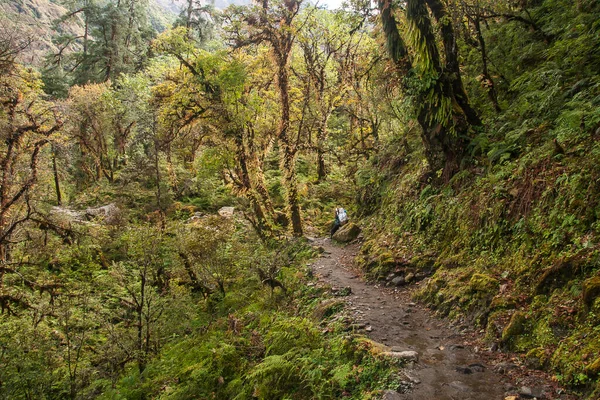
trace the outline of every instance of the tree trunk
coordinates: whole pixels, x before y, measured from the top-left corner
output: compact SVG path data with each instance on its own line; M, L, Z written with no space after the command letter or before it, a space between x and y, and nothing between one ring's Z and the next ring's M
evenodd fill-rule
M252 171L254 172L252 182L253 180L253 186L261 198L263 206L265 210L266 215L269 220L273 220L275 216L275 211L270 195L266 186L264 174L261 161L259 159L258 155L254 152L252 156Z
M242 190L248 199L249 199L253 209L254 214L257 220L257 225L256 227L260 235L264 235L265 231L270 231L270 224L261 205L261 203L253 187L248 166L248 158L242 135L244 134L241 132L235 137L237 161L240 169L239 172L239 177Z
M136 305L137 321L137 346L138 354L137 356L138 368L140 375L144 372L146 366L146 362L143 350L143 308L145 300L146 279L145 272L140 274L141 281L140 300Z
M459 63L458 48L454 31L451 20L448 16L447 10L441 0L426 0L429 7L437 22L441 27L441 31L446 57L446 64L444 74L448 79L451 84L454 98L463 111L469 124L473 126L481 126L482 122L478 114L470 104L468 97L464 88L461 76Z
M417 119L422 129L422 140L425 150L425 154L429 165L432 183L447 183L450 179L460 169L460 161L463 156L466 145L463 140L455 137L441 124L437 122L432 122L429 116L431 110L423 108L419 114Z
M497 94L494 81L489 72L487 54L485 41L482 34L480 20L479 16L475 16L474 25L476 29L477 37L481 54L482 60L482 75L487 84L488 91L488 95L493 105L496 112L500 114L501 109L498 103Z
M57 199L57 205L60 206L62 205L62 198L59 179L58 170L57 168L56 155L54 147L53 146L52 153L52 163L54 179L56 195Z
M294 236L302 236L303 232L300 208L295 166L296 162L296 152L295 145L289 136L290 118L289 85L289 78L287 62L289 51L287 53L278 55L278 77L277 82L280 99L281 109L281 115L278 136L280 144L282 176L288 208Z
M326 139L328 134L327 127L328 122L329 118L329 113L325 113L319 127L317 135L317 182L320 182L326 178L327 172L324 158L325 152L324 148Z

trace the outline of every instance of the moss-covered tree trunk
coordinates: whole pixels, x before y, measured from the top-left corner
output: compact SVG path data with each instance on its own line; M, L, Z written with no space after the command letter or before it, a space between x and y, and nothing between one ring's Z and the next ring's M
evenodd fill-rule
M327 126L329 118L330 113L326 110L320 122L317 135L317 178L319 182L326 178L327 172L324 156L325 156L325 143L328 135Z
M447 79L451 85L452 93L450 93L465 115L468 123L473 126L481 126L482 122L478 114L471 105L463 85L459 62L458 47L452 22L448 15L445 5L439 0L425 0L438 24L440 28L445 54L445 68L441 73L444 79Z
M299 202L299 194L296 173L296 145L290 136L290 112L289 89L289 80L288 61L291 50L291 42L290 45L281 51L277 51L276 57L277 61L277 85L279 94L281 111L278 132L278 138L280 146L280 164L282 171L282 183L285 190L285 196L287 204L289 216L292 226L294 236L302 236L303 232L301 214Z
M237 183L239 189L249 200L256 219L255 223L253 223L258 234L262 237L268 236L271 229L271 224L266 212L265 211L259 196L253 185L251 174L248 167L249 157L243 139L243 133L240 132L240 134L235 136L237 164L239 169L237 175L239 176L239 180Z
M402 75L407 74L409 69L415 68L427 83L416 96L416 103L419 107L417 119L422 129L422 139L433 180L446 182L459 170L468 142L469 125L481 125L481 121L477 113L470 104L461 79L456 38L444 5L438 0L408 0L406 8L407 34L415 53L412 61L402 36L399 31L393 7L390 0L379 0L380 15L387 44L388 53ZM445 67L442 66L440 54L429 14L430 9L440 27L445 55Z

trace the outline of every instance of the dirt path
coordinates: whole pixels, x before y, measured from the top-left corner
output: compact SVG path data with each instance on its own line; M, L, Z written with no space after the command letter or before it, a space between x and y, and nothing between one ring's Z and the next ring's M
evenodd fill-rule
M512 386L504 375L494 372L490 365L486 365L485 356L471 347L469 337L462 335L450 328L446 322L433 317L430 311L423 307L410 301L408 290L391 289L365 283L352 267L352 263L358 249L358 245L343 247L334 244L328 239L316 239L314 244L324 248L325 252L312 266L313 270L321 280L335 288L351 288L351 294L345 297L348 309L357 323L371 339L391 347L393 351L411 350L418 352L418 362L411 364L406 372L406 385L400 385L399 393L390 398L418 400L432 400L504 399L511 393L517 394L529 390ZM556 398L543 392L553 389L540 386L533 389L533 395L528 397L526 393L521 393L521 398Z

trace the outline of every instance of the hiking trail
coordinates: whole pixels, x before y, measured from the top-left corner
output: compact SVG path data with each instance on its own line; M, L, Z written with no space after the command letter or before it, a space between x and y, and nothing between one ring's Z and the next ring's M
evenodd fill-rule
M400 372L404 382L397 389L385 393L383 399L438 400L478 400L535 398L540 399L569 399L573 397L562 394L560 389L542 372L529 370L511 355L492 351L481 343L478 335L464 330L460 332L447 321L435 317L430 310L410 300L411 287L397 288L388 288L380 284L365 283L359 272L353 269L353 262L360 244L354 243L344 247L333 242L328 237L313 240L313 245L322 247L325 251L312 265L312 270L321 282L331 286L334 293L343 290L351 293L345 297L346 310L363 333L376 342L386 345L393 351L417 351L419 361L407 363L407 367Z

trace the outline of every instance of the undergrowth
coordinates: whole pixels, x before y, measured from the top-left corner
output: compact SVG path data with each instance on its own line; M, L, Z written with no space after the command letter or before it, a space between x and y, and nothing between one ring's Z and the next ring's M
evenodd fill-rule
M307 285L310 280L303 265L314 254L312 248L304 244L295 244L294 261L282 269L278 277L286 285L286 292L265 288L250 273L229 289L227 295L211 305L211 300L197 299L195 315L184 334L171 340L141 374L132 366L116 384L113 389L106 390L100 398L113 399L117 398L136 399L148 398L167 399L186 399L195 398L218 399L335 399L339 398L360 399L377 398L381 390L394 385L397 379L393 372L397 362L376 357L369 342L354 334L339 315L338 302L327 308L326 291L313 284ZM328 309L315 312L324 306Z

